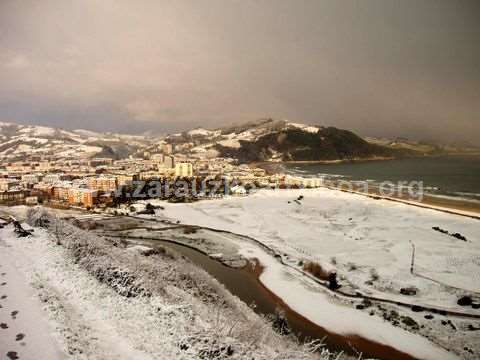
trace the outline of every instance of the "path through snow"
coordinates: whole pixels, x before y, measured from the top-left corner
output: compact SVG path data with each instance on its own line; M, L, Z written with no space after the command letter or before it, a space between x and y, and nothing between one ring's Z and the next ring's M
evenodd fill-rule
M62 359L66 357L60 348L53 334L53 330L43 310L39 299L35 296L24 275L15 265L15 255L2 239L0 239L0 359L19 359L23 360L34 359L46 359L51 360Z

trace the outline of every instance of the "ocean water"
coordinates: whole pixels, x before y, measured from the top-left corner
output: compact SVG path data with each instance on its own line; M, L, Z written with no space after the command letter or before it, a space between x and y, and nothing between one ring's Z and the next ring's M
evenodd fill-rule
M374 161L331 164L294 164L286 163L281 165L286 173L295 174L303 176L322 177L326 179L338 179L350 181L368 181L373 184L377 184L387 181L397 184L401 181L412 182L412 181L423 182L424 193L439 197L459 199L474 202L480 202L480 157L449 156L445 157L414 158L385 161Z

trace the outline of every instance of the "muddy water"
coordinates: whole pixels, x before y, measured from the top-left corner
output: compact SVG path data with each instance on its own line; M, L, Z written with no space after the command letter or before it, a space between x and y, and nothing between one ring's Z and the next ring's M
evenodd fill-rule
M363 354L363 358L372 358L394 360L415 359L410 356L394 349L357 336L345 336L332 333L311 322L307 319L293 311L277 297L262 285L258 278L261 269L248 266L243 269L236 269L228 267L200 252L189 247L160 240L142 241L151 245L160 244L164 247L169 248L183 255L205 270L223 284L233 294L249 305L254 305L254 312L265 315L274 314L278 308L282 310L292 331L302 340L311 339L321 339L330 351L341 351L358 357L359 352Z

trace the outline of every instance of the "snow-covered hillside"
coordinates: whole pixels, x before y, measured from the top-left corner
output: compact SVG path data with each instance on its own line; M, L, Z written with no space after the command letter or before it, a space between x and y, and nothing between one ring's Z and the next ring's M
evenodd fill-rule
M145 151L154 152L159 151L158 143L172 143L176 151L197 158L210 158L221 157L232 158L245 163L257 161L289 161L348 160L378 158L389 158L441 152L461 152L467 150L461 148L427 144L402 140L363 138L349 131L330 127L314 126L286 120L268 119L261 119L241 124L211 130L200 127L166 136L120 134L116 133L100 133L86 129L71 130L33 125L23 125L5 122L0 122L0 159L9 161L20 160L29 160L32 156L71 159L98 157L125 158L129 155ZM469 153L479 149L468 149Z
M87 158L95 156L123 157L133 152L148 143L148 139L140 136L124 135L108 133L98 133L86 130L78 130L70 131L63 129L32 125L21 125L12 123L0 122L0 158L7 160L23 160L31 158L31 156L52 156L65 159L72 158Z
M390 158L407 155L409 150L392 148L370 143L350 131L330 127L314 126L285 120L267 119L263 119L255 121L214 130L196 129L167 137L167 141L189 150L193 156L201 157L223 157L232 158L244 163L259 161L307 161L380 158Z
M126 247L119 242L112 242L64 222L59 223L41 209L28 211L31 224L36 225L32 236L18 239L11 224L0 229L0 265L2 277L8 276L9 283L3 285L0 313L0 358L19 359L123 360L212 359L246 360L251 359L297 359L302 360L329 359L327 352L312 353L312 347L299 345L291 339L276 334L268 322L254 313L248 306L230 294L221 284L183 257L159 247L146 255L144 247ZM20 218L25 212L25 208L7 208ZM23 280L18 285L13 282L18 279ZM15 330L22 331L17 336Z

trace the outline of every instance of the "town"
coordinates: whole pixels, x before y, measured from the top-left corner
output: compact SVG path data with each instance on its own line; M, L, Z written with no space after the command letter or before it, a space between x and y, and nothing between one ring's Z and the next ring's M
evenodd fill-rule
M182 148L176 150L174 144L165 143L160 146L157 153L145 152L143 154L117 160L110 158L57 158L53 155L32 156L26 161L2 161L0 169L0 205L35 205L40 204L52 207L94 209L111 208L140 198L159 198L171 201L194 201L200 199L211 199L221 197L227 194L236 195L245 195L253 188L280 188L284 187L309 188L322 186L322 178L306 178L281 174L269 174L262 168L244 164L238 164L236 160L229 158L196 158L182 152Z

